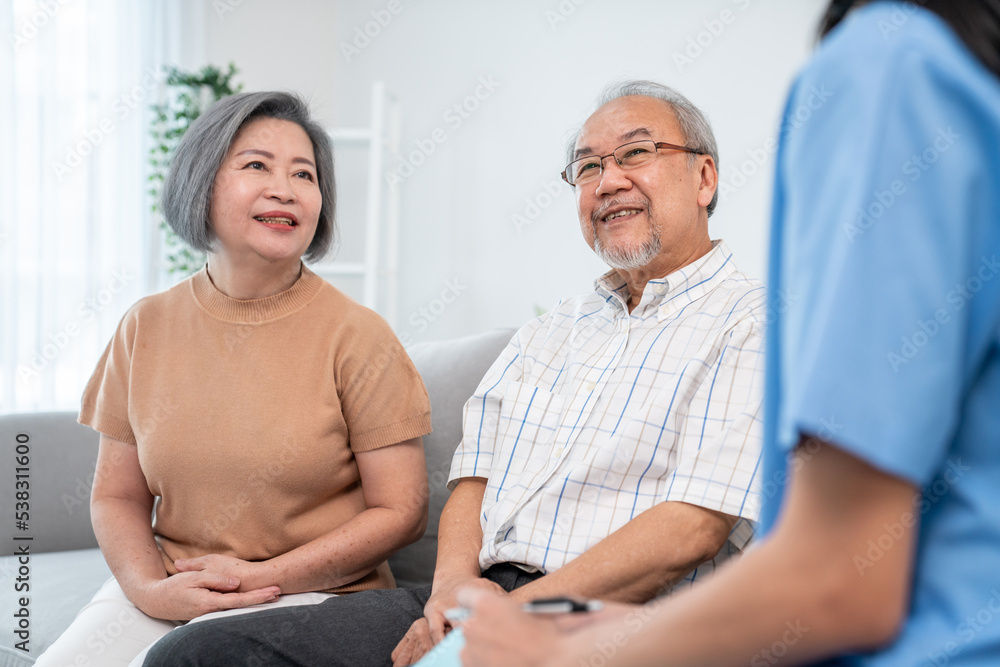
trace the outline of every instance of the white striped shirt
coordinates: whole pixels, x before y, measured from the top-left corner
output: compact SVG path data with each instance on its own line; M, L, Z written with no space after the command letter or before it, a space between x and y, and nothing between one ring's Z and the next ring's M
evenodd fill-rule
M464 436L454 456L449 485L464 477L488 477L481 518L484 535L480 561L481 568L509 561L547 572L560 568L651 506L664 501L680 501L741 517L715 562L743 549L750 540L760 504L757 482L762 431L764 288L738 271L726 244L717 240L710 253L665 278L648 281L640 302L629 315L625 282L612 270L596 281L594 292L559 302L553 310L521 328L488 372L464 408ZM711 560L687 577L688 582L715 568Z

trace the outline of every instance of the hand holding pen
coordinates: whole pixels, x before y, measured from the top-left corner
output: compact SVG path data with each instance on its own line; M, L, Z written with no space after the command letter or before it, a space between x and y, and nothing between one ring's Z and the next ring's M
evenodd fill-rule
M590 613L606 609L602 602L576 600L572 598L549 598L518 604L506 597L471 589L462 589L457 596L460 608L448 610L447 615L454 625L461 624L466 644L460 655L464 664L487 667L516 665L553 667L578 663L566 663L563 659L571 653L561 649L553 653L552 647L560 647L570 636L567 632L568 628L599 621L604 613Z
M521 611L531 614L551 615L573 613L586 613L600 611L604 606L600 600L588 600L582 601L567 597L552 597L533 600L520 605ZM445 610L445 616L454 626L468 619L472 611L468 608L463 606Z

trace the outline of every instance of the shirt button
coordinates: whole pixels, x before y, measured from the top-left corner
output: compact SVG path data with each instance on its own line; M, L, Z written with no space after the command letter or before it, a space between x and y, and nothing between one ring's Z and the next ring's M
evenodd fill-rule
M593 392L596 387L596 383L594 382L589 382L585 383L584 388L589 392Z
M661 284L656 284L653 289L654 293L659 294L663 294L665 291L665 287Z
M564 450L563 447L559 447L555 450L555 454L558 458L562 456Z

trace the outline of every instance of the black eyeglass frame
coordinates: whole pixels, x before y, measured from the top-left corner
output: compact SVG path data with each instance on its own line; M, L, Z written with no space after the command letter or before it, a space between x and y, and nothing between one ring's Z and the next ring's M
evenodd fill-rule
M657 142L650 140L638 140L640 141L629 142L618 147L611 153L603 156L591 155L582 156L570 162L565 168L561 174L562 179L572 187L576 187L576 184L570 181L567 175L572 165L582 160L597 157L601 166L601 171L603 174L603 161L608 157L613 157L619 166L624 168L621 161L614 155L621 149L634 144L652 142L657 150L664 149L678 150L698 155L707 155L704 151L684 146L677 145L665 142Z

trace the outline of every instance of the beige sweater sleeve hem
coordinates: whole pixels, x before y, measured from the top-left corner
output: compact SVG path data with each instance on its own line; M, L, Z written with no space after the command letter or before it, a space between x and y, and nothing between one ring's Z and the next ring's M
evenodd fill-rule
M430 413L426 412L422 414L400 422L379 427L360 434L350 433L350 446L353 451L368 451L387 446L400 443L410 439L430 433L431 429Z
M100 411L93 404L83 403L78 419L79 423L90 427L102 434L125 443L136 445L136 438L129 422Z

